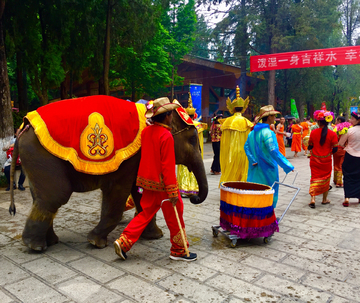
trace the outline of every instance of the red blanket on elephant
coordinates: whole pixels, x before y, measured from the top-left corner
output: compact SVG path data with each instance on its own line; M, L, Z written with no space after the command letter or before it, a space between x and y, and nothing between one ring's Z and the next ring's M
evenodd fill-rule
M131 102L108 96L91 96L81 98L65 100L49 104L27 114L26 118L31 124L41 144L50 152L60 158L71 162L76 170L90 174L105 174L117 170L120 164L138 151L141 145L141 132L146 126L144 113L146 109L144 105Z

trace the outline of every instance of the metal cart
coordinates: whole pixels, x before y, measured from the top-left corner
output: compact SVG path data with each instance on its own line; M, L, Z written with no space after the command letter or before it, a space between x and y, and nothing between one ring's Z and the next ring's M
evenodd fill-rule
M285 180L288 175L289 174L286 174L282 182L275 181L272 186L271 188L273 189L275 184L277 184L294 189L296 189L296 191L294 195L289 203L287 207L279 219L277 219L278 223L279 224L282 220L288 210L298 194L300 190L300 188L293 185L297 177L298 173L296 170L295 173L294 179L291 185L287 184L284 183ZM229 239L231 240L231 242L230 246L234 248L237 244L237 240L241 238L236 235L231 234L231 231L225 230L219 225L213 225L212 228L213 236L216 237L218 236L219 232ZM264 243L269 243L273 235L274 234L270 235L272 236L264 237Z

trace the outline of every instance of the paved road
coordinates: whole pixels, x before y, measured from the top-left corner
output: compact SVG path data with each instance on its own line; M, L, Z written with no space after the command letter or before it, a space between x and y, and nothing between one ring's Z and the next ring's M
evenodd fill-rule
M161 213L158 214L158 225L163 228L165 236L159 240L149 241L140 239L129 253L126 261L120 260L114 252L112 244L133 216L133 211L128 211L119 225L109 236L109 246L104 249L93 248L86 240L87 234L99 220L101 191L97 191L81 194L73 194L69 203L61 208L54 222L54 227L61 241L43 253L30 252L21 242L21 233L31 205L31 196L28 188L25 192L16 191L17 215L11 218L8 212L9 193L0 188L0 302L124 302L272 302L360 302L360 205L353 199L348 209L342 206L343 190L334 188L330 192L331 205L323 206L318 200L316 209L310 209L308 192L310 171L307 158L303 156L294 159L288 149L288 157L299 173L296 183L302 190L280 224L280 232L276 233L269 244L264 244L263 239L239 240L235 248L231 248L229 239L221 235L213 238L211 226L219 223L219 176L207 175L210 189L207 200L202 205L192 205L186 198L184 217L191 250L198 253L198 261L190 263L169 260L169 234ZM276 215L280 216L290 201L293 191L281 187ZM209 173L212 159L211 144L205 144L205 167Z

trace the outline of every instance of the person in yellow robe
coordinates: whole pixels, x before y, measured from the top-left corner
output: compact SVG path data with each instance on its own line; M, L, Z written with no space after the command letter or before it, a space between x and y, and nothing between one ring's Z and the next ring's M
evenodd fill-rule
M197 181L195 175L189 171L187 167L183 165L178 165L177 170L177 177L179 189L182 197L189 197L193 195L197 195L199 193L199 189ZM200 146L202 157L203 159L203 146L204 142L203 135L203 131L207 129L207 124L196 121L193 122L198 132ZM193 108L192 101L190 93L189 94L188 107L185 109L191 118L194 119L195 112L196 108Z
M244 148L245 143L253 125L249 120L242 116L242 113L245 112L249 102L249 96L245 100L240 97L239 87L237 85L236 90L236 98L232 102L228 97L227 104L228 109L233 116L226 118L223 122L221 127L222 133L220 148L220 165L222 173L220 179L220 183L230 181L247 181L248 161Z

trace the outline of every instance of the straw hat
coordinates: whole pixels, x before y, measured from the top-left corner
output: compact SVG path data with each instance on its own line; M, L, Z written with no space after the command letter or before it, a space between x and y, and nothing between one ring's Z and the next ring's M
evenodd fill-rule
M256 117L257 120L259 120L267 116L273 115L280 114L280 112L275 110L273 106L271 105L267 105L262 107L261 106L259 114Z
M147 118L151 118L155 116L166 112L171 111L181 106L179 102L175 99L172 103L167 97L162 97L148 102L146 105L147 110L145 114L146 119Z

